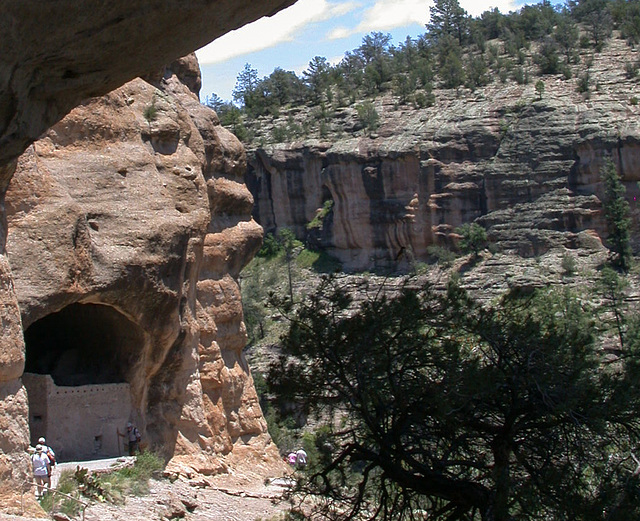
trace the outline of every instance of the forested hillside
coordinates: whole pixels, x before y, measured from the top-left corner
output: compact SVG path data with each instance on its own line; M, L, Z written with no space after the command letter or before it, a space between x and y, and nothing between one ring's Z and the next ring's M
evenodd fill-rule
M555 74L575 84L575 88L586 95L598 86L591 81L589 59L584 59L585 49L598 54L612 37L624 39L633 48L640 42L640 3L634 0L596 0L570 1L563 5L554 5L546 1L509 13L502 13L497 9L488 10L478 17L470 17L456 0L437 0L430 10L430 20L422 37L394 44L388 34L377 32L367 35L358 48L348 51L337 65L330 64L326 57L316 56L300 77L293 72L277 68L268 76L261 79L248 62L238 76L232 102L223 100L214 94L205 101L217 111L223 124L231 128L237 136L251 147L270 142L281 142L311 135L327 136L337 128L332 119L334 109L355 105L362 126L375 130L380 118L368 101L384 93L392 93L398 103L422 108L438 102L433 89L476 89L492 82L526 84L533 83L541 97L544 93L544 78ZM268 136L259 132L258 126L285 113L294 115L305 106L305 120L292 117L285 123L274 126ZM630 77L637 77L639 67L637 60L616 64Z

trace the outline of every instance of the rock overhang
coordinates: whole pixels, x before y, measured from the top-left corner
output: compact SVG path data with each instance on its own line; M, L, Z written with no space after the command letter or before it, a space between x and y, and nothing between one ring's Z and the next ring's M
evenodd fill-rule
M17 158L44 131L84 99L104 94L134 78L160 69L163 65L189 53L227 32L266 15L270 15L293 4L296 0L270 0L258 2L239 2L235 0L198 0L187 2L176 0L117 0L99 3L68 0L53 3L13 0L1 0L0 47L3 51L0 61L0 166Z

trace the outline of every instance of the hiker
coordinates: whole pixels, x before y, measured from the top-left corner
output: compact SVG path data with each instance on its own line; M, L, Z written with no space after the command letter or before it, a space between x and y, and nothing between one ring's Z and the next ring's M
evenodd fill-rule
M49 458L51 467L53 468L56 466L57 462L55 453L52 448L47 445L44 437L40 437L38 441L38 444L42 445L43 449L43 451L47 456Z
M35 495L38 499L44 496L46 488L50 488L51 484L50 480L51 470L50 460L46 454L42 445L38 444L35 449L35 454L31 455L32 467L35 481L37 486Z
M305 450L301 448L296 451L296 467L299 468L303 468L306 466L307 462L307 454Z
M290 452L286 459L289 465L293 467L294 465L295 467L296 463L297 457L296 452Z
M117 431L118 436L125 437L128 442L128 451L130 457L140 452L139 445L140 445L141 437L139 430L131 423L133 422L128 422L127 425L126 432L123 434Z

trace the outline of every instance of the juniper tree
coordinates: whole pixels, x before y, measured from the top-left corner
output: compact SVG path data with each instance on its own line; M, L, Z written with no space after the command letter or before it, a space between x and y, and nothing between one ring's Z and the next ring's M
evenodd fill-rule
M430 288L412 289L407 286L391 297L380 291L362 294L358 304L352 300L353 291L331 279L327 279L292 314L290 304L282 310L293 322L282 343L283 355L270 372L270 386L287 404L296 403L306 413L316 413L327 425L330 445L306 479L301 481L299 491L316 497L312 504L329 519L404 520L419 519L492 521L566 519L588 521L639 518L638 479L631 453L639 440L640 370L639 335L616 364L605 362L595 340L594 315L569 293L513 293L490 305L479 305L454 283L445 295L436 295Z
M475 258L477 258L481 249L483 249L487 244L487 232L483 227L476 223L466 223L454 230L461 236L460 243L460 247L463 252L472 252Z

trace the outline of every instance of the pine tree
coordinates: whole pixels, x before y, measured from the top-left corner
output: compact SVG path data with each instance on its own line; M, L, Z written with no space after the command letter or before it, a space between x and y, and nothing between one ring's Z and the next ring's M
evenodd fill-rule
M611 159L607 158L601 171L601 177L604 184L604 190L603 207L609 231L608 240L611 250L614 255L613 264L625 272L629 270L631 258L630 233L630 207L624 196L626 190L618 173L615 165Z
M251 95L253 94L258 85L258 73L257 69L253 69L249 63L246 63L243 70L238 75L235 87L232 94L233 100L245 106L249 105Z
M330 73L331 67L326 58L319 56L315 56L309 63L308 68L303 73L306 82L312 92L316 102L321 101L322 93L326 90L330 83Z
M457 39L458 43L462 45L468 36L469 24L467 12L462 8L457 0L436 0L434 5L430 7L430 21L427 25L430 39L436 44L444 37L451 36Z

